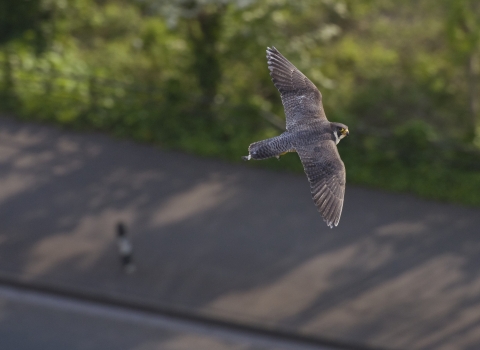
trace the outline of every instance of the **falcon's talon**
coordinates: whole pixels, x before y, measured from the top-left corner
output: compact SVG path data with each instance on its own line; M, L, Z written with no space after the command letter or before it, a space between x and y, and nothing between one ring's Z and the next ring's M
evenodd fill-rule
M247 155L249 156L244 156L240 157L242 158L242 160L246 161L251 160L251 155Z

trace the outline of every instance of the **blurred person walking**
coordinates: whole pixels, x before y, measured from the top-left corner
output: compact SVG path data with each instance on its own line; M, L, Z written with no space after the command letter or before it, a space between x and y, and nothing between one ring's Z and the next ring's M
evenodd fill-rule
M133 251L132 245L130 241L126 235L126 229L125 225L120 221L117 225L117 241L119 253L121 261L122 267L125 273L131 274L131 273L135 272L136 268L135 264L133 263L133 259L132 255Z

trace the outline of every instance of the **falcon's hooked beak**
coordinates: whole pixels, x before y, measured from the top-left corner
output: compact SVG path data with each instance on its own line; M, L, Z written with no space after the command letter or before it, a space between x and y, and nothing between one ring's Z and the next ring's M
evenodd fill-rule
M349 130L348 129L344 129L342 132L342 134L344 137L349 136Z

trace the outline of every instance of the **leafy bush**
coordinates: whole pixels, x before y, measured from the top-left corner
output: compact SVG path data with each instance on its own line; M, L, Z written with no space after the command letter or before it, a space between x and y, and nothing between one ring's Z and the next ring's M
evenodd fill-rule
M397 2L392 0L377 2L350 0L307 1L293 2L270 0L260 2L230 1L184 1L162 2L151 0L125 3L119 0L76 0L71 2L37 0L27 15L34 19L40 13L48 13L36 26L20 26L1 43L0 102L2 107L25 119L59 123L73 128L102 130L114 135L203 155L235 160L246 153L249 143L278 134L283 109L278 93L270 80L264 57L265 47L275 45L322 90L325 109L330 120L343 122L350 126L351 136L339 145L347 170L348 181L398 191L406 191L432 198L480 205L480 157L474 142L480 135L480 122L471 107L478 97L470 93L478 76L467 76L465 63L479 51L475 37L459 31L463 19L478 33L472 13L464 10L475 3L431 0ZM279 162L272 160L253 165L301 171L301 165L294 155L287 155ZM42 50L34 43L42 39Z

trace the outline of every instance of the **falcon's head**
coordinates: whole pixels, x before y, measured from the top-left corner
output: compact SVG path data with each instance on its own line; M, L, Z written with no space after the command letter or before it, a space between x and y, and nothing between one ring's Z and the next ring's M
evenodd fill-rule
M331 125L333 135L335 143L338 144L342 138L343 138L349 135L349 131L347 126L345 124L337 123L330 123Z

